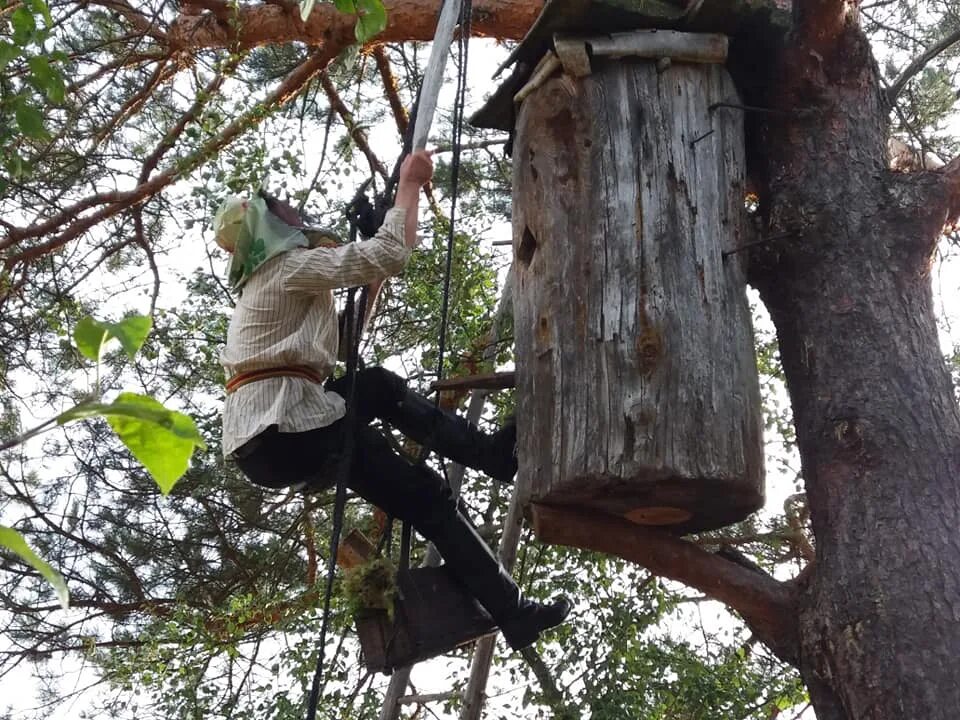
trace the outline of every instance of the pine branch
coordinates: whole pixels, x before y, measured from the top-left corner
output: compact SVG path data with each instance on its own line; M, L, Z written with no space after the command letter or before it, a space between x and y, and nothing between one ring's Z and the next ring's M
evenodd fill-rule
M357 124L352 113L343 101L327 72L323 69L319 76L320 83L327 96L332 108L337 112L355 145L367 159L372 172L379 174L385 181L388 177L386 169L371 148L363 128Z
M585 548L620 557L643 566L655 574L675 580L697 589L737 611L754 633L784 661L796 664L798 656L798 630L796 622L796 591L793 584L781 582L766 574L720 557L703 549L696 544L666 531L634 524L617 517L562 508L534 505L534 521L538 538L543 542Z
M925 68L928 63L960 41L960 29L946 35L933 44L906 67L887 90L886 95L888 103L893 106L908 82Z
M147 200L190 172L232 141L243 132L258 124L274 110L286 104L300 93L310 80L328 64L333 57L320 50L311 56L287 76L263 102L232 122L218 135L208 141L192 155L182 159L131 190L98 193L77 202L49 218L30 226L12 228L0 242L0 251L11 249L27 239L37 238L52 233L58 233L46 241L7 256L2 265L8 272L17 266L29 263L61 248L95 225ZM81 213L98 206L97 210L80 218Z

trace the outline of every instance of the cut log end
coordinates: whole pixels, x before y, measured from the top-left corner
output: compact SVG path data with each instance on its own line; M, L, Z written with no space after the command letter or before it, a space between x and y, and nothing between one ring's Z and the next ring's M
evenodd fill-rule
M672 476L642 480L604 477L578 478L565 488L555 486L542 496L531 497L530 514L535 516L537 507L562 507L596 514L600 517L621 517L639 525L662 527L681 534L713 530L741 521L760 508L764 501L760 483L753 479L721 477L717 478L692 478Z

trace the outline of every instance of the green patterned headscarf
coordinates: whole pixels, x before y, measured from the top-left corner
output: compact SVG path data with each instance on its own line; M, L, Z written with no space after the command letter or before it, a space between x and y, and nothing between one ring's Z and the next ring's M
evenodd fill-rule
M272 258L296 247L309 247L310 243L302 230L291 226L281 220L268 210L266 201L260 196L247 197L231 196L222 203L214 218L215 239L218 245L232 254L228 269L228 282L234 290L240 289L259 267Z

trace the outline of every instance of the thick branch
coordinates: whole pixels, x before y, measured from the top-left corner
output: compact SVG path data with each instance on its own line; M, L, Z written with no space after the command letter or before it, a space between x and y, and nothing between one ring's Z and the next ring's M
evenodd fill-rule
M296 41L322 46L335 56L355 42L354 31L355 16L339 13L332 3L317 3L306 23L301 22L296 6L289 10L277 5L250 4L240 5L236 11L240 34L235 34L231 25L208 12L198 15L182 14L170 27L168 38L171 49L186 51L210 47L228 47L239 41L240 48ZM477 35L511 39L521 39L542 9L543 1L523 2L516 0L478 0L473 7L472 32ZM389 0L385 3L388 15L388 27L376 39L377 43L432 39L441 3L437 0Z
M887 99L890 105L894 104L907 83L922 70L935 57L948 49L953 45L960 41L960 28L940 39L909 64L887 90Z
M407 111L403 104L399 95L399 89L397 80L392 70L389 58L383 46L379 46L373 49L373 55L379 72L386 96L389 102L400 136L406 135L409 118Z
M708 552L691 542L664 531L635 524L614 516L589 513L564 508L533 505L534 528L538 538L543 542L591 549L616 556L641 565L656 574L684 583L727 605L738 612L753 632L783 660L795 665L798 661L798 628L796 622L796 592L792 584L780 582L763 573L752 570Z
M166 38L155 18L148 17L123 0L96 0L90 4L98 5L114 12L124 17L137 32L151 37L160 43L164 43Z

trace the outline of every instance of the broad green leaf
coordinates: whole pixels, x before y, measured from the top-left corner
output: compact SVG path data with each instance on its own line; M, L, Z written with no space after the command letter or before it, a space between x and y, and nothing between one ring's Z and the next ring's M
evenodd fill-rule
M346 14L356 14L356 8L354 0L334 0L334 5L339 12Z
M67 587L63 578L53 567L39 557L28 545L20 533L11 528L0 525L0 546L7 548L16 554L35 569L52 585L56 592L58 600L62 608L67 609L69 605L69 595Z
M10 15L10 21L13 27L13 39L15 43L21 47L26 46L34 37L36 29L36 24L34 16L27 8L20 6Z
M315 4L315 0L300 0L300 12L302 21L306 22Z
M180 412L169 410L153 398L133 393L121 393L113 403L85 403L75 407L58 416L58 423L64 424L72 420L103 416L136 459L141 462L154 478L163 494L168 494L179 478L186 472L191 455L196 447L206 448L192 418Z
M46 56L35 56L28 59L28 64L31 69L34 84L45 93L52 102L58 103L63 101L65 93L64 83L59 71L53 67Z
M15 113L18 126L23 134L29 137L38 138L42 138L46 137L46 132L43 125L43 118L41 113L35 108L21 100L17 105Z
M365 43L384 30L387 24L387 14L381 0L358 0L357 6L358 10L358 18L355 28L355 35L359 43Z
M135 315L127 317L117 323L104 323L110 335L118 339L131 361L142 346L152 327L152 317Z
M106 328L89 316L85 316L78 321L73 334L76 347L87 358L95 362L99 361L102 347L107 338Z
M49 28L53 23L52 17L47 3L42 0L28 0L26 4L32 9L33 13L41 15L44 19L45 26Z
M129 358L133 359L145 340L152 326L152 319L148 316L130 316L117 323L98 321L86 315L78 322L74 332L74 340L77 347L83 355L94 362L98 362L103 352L104 345L109 339L118 339Z

